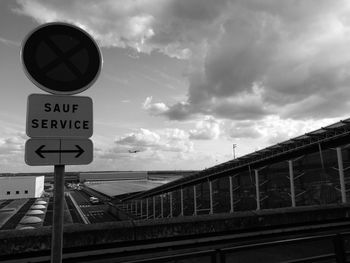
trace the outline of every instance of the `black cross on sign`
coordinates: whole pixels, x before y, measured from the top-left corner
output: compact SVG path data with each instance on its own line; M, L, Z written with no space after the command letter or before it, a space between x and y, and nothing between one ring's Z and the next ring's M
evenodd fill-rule
M49 23L41 26L28 35L24 42L21 55L26 74L38 87L48 92L55 94L64 94L68 95L82 92L91 86L97 78L101 69L102 59L100 50L94 40L83 30L73 25L62 23Z

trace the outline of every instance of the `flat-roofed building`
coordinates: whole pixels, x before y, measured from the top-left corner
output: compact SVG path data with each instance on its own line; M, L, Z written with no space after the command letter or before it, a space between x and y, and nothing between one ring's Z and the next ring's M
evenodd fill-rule
M79 176L80 182L91 181L104 181L125 180L136 180L147 179L147 171L116 171L112 172L81 172Z
M31 176L0 176L0 200L9 199L32 198L38 198L43 194L44 190L44 176L35 176L29 175Z

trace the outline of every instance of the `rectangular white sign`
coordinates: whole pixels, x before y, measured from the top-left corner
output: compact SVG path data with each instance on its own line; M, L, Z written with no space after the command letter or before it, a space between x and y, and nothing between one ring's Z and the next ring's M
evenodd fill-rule
M90 138L93 133L93 112L92 99L88 97L76 96L52 95L36 94L32 94L28 96L27 111L27 115L26 132L29 137L36 138Z
M44 138L40 139L30 139L26 141L25 148L25 162L29 165L34 166L57 165L75 165L88 164L92 162L93 158L93 144L91 140L87 139L47 139Z

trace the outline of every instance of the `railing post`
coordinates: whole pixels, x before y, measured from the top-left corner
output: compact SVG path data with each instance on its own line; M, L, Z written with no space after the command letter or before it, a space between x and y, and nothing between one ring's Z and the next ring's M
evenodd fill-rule
M255 210L260 210L260 189L259 180L258 171L257 169L253 170L255 171L255 179L256 193L256 197L257 209Z
M215 249L215 253L214 251L213 254L211 256L211 261L209 262L214 263L225 263L225 259L223 254L220 249Z
M288 160L289 172L290 188L291 199L292 207L296 207L295 188L294 183L294 175L293 166L293 162L292 160Z
M184 216L184 204L183 193L183 189L181 186L180 193L181 207L181 216Z
M319 152L320 156L320 158L322 169L326 168L324 166L324 164L323 155L321 145L322 144L318 143Z
M234 211L233 193L233 180L232 176L229 176L229 180L230 194L230 213L233 213Z
M209 186L210 202L210 212L208 213L213 214L213 195L212 182L211 180L207 180L209 181Z
M220 249L216 250L218 251L218 254L219 258L216 263L226 263L226 257L225 253L222 253Z
M143 218L143 199L141 199L140 202L140 216L142 220Z
M346 263L346 255L344 246L344 242L343 238L340 234L336 234L334 238L333 239L334 253L335 251L336 261L338 263Z
M194 214L196 217L197 213L197 198L196 185L193 186L194 198Z
M170 205L170 216L172 219L173 215L173 197L172 192L169 193L170 199L170 203L169 201Z
M148 219L149 215L149 201L147 197L146 199L146 219Z
M346 189L344 177L343 161L342 156L341 147L337 147L336 150L337 154L338 166L339 177L340 183L340 187L341 193L342 203L346 203Z
M153 196L153 218L156 219L156 196Z

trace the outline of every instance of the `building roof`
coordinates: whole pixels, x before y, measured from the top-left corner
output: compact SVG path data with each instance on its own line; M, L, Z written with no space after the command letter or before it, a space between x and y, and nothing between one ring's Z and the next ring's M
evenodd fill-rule
M88 187L99 192L111 197L127 194L150 190L151 189L155 188L165 183L163 181L159 181L137 180L127 180L125 181L110 181L105 183L93 184L86 184Z
M41 200L37 200L35 203L35 205L45 205L48 203L45 201Z
M34 216L26 216L19 222L22 224L32 224L41 223L42 221L43 220L38 217Z
M42 215L45 213L41 210L29 210L27 213L27 215Z
M46 209L46 206L42 205L34 205L30 208L33 210L44 209Z
M36 228L32 226L26 226L24 227L20 227L19 230L32 230Z

